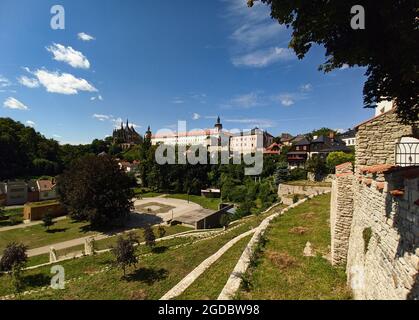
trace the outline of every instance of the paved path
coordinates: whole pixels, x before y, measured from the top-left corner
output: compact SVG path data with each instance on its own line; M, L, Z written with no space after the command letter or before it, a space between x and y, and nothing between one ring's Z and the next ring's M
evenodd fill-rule
M44 222L40 221L34 221L32 222L26 223L22 223L17 225L4 227L0 227L0 232L2 232L16 229L20 229L30 227L36 225L42 224ZM63 217L59 217L52 220L54 221L58 221L63 220L68 218L65 216Z
M214 254L205 260L174 287L159 300L169 300L174 298L180 295L201 275L215 262L227 251L239 241L245 237L255 232L256 228L246 232L238 236L230 241L226 244Z
M98 241L122 235L138 229L133 229L131 230L127 230L119 233L111 234L104 234L92 235L80 238L70 240L58 243L51 244L41 247L33 249L28 250L27 253L28 257L31 257L49 253L51 247L57 250L61 250L85 244L86 239L92 238L96 241ZM184 232L183 232L156 239L156 242L172 239L178 237L195 236L199 236L203 234L222 232L222 231L207 230L203 230L202 232L194 230L189 230ZM99 251L104 251L103 249Z

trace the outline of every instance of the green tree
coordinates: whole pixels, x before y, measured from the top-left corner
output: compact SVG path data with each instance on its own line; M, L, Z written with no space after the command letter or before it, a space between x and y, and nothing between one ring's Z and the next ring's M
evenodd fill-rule
M145 242L148 247L152 249L155 245L155 242L156 238L152 228L150 228L152 227L148 225L144 227L144 236Z
M335 172L335 167L339 165L347 162L351 162L354 163L355 159L355 158L354 154L350 153L338 152L331 152L326 159L326 163L331 172Z
M326 164L326 162L322 157L318 156L314 156L307 161L306 165L309 172L314 173L316 181L320 181L324 176L325 175L329 173L328 167Z
M254 202L252 201L247 200L239 204L236 213L237 217L241 218L242 217L247 216L252 214L252 209L254 206Z
M50 213L46 213L43 217L42 219L43 223L43 225L46 229L48 231L50 230L48 229L56 223L53 221L53 217Z
M220 225L225 229L227 229L229 225L231 220L229 216L227 214L223 214L222 216L221 214L220 221Z
M23 287L22 271L26 264L28 259L26 252L27 248L25 245L17 243L12 242L7 245L0 260L0 270L6 272L10 272L15 290L18 294L22 291Z
M126 277L126 267L134 265L135 267L138 262L138 258L136 255L136 251L135 244L138 243L137 239L131 235L127 235L129 237L125 238L123 236L119 236L117 240L116 245L112 248L112 252L115 257L115 261L116 265L120 267L123 271L123 276Z
M289 180L289 173L288 166L287 162L281 162L279 163L278 162L276 169L275 174L274 176L276 185L279 185Z
M61 202L67 209L71 217L76 220L89 221L93 227L106 227L116 225L121 225L128 216L133 205L132 200L134 194L131 188L132 184L131 180L119 167L116 161L108 155L100 156L88 155L77 160L72 163L71 167L58 177L57 182L57 190Z
M166 229L161 225L159 225L158 230L157 230L159 238L163 238L166 234Z
M304 1L286 0L260 0L271 7L271 17L279 22L293 29L292 38L289 45L296 53L299 59L303 59L314 44L321 45L326 48L326 61L319 69L327 72L341 68L346 65L351 67L355 66L366 67L367 80L364 87L364 107L372 107L382 100L395 100L398 107L396 112L402 121L413 123L419 120L419 100L417 99L419 91L418 70L419 32L417 16L417 0L383 0L379 1L371 0L333 0L329 1L319 0ZM351 21L352 17L351 8L356 5L362 5L365 10L366 28L361 30L351 28ZM249 7L253 5L257 0L248 0Z

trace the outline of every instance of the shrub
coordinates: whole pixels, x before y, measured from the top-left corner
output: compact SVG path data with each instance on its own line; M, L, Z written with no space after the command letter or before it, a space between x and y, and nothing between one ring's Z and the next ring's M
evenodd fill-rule
M53 221L53 217L50 213L46 213L43 218L42 220L43 222L44 227L48 230L50 230L48 229L56 223Z
M138 258L135 254L135 246L136 240L137 239L130 235L126 238L122 237L124 236L119 236L116 243L115 247L112 248L112 252L115 257L115 262L123 271L123 276L126 277L126 267L133 265L135 266L138 262Z
M8 244L5 249L2 257L0 261L0 270L2 271L9 272L12 277L12 282L16 292L17 293L21 292L23 288L22 270L26 264L28 259L26 252L27 248L25 245L12 242Z
M223 214L220 219L220 225L225 228L227 228L229 226L230 222L230 218L227 214Z
M291 181L306 180L307 178L307 170L300 168L295 168L289 172L289 176L288 180Z
M355 159L355 158L354 154L350 153L340 152L333 152L328 155L328 156L326 160L326 163L328 167L331 172L335 172L335 167L341 164L345 163L350 162L354 163Z
M155 245L155 240L156 238L154 233L152 229L148 224L145 228L144 226L144 236L145 242L148 247L153 248Z
M159 238L163 238L166 234L166 229L162 226L161 225L157 228L159 229L157 230Z
M368 248L372 235L372 230L369 226L369 228L365 228L363 231L364 247L364 253L366 254L368 250Z

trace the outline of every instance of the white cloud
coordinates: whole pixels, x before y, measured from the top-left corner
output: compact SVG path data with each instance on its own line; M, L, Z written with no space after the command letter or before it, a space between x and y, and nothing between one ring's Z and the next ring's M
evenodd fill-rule
M281 104L284 106L290 106L296 103L295 102L292 98L293 97L288 96L284 96L280 98L281 100Z
M34 78L30 78L26 76L20 76L22 77L18 78L19 83L29 88L35 88L39 87L40 84L39 84L38 80Z
M97 97L95 96L90 98L91 101L100 100L98 101L103 101L103 99L102 95L98 95Z
M271 48L265 49L252 52L242 55L233 57L232 60L233 65L237 67L243 66L247 67L260 68L268 66L276 62L283 60L289 60L295 58L290 49L285 48L273 47Z
M172 102L174 104L183 104L186 102L182 99L177 97L173 99Z
M272 96L271 99L276 102L278 102L282 105L287 107L291 106L295 104L295 100L299 97L295 96L297 95L284 93L285 94L281 94L274 96Z
M75 50L71 47L66 47L60 44L54 44L46 48L50 52L54 55L54 60L64 62L75 68L90 69L90 63L86 57L80 52Z
M234 98L230 100L230 105L234 107L249 108L250 108L258 106L265 104L261 101L263 99L259 94L258 92L251 92L251 93L239 95L235 96Z
M37 78L39 82L45 87L48 92L54 93L58 93L67 95L71 95L78 94L79 91L95 92L99 91L94 87L86 80L81 78L77 78L71 74L65 73L51 72L47 70L38 70L33 73Z
M53 134L54 139L55 138L59 138L58 139L63 137L59 136L61 135Z
M197 113L193 113L192 119L195 120L199 120L201 117L201 115Z
M312 84L309 83L302 85L300 88L301 91L304 92L309 92L313 90L313 88Z
M271 40L275 38L286 28L276 23L269 22L257 24L247 23L241 26L235 30L230 38L242 44L249 48L254 48L261 44L265 44Z
M125 128L126 123L121 117L117 117L117 118L112 115L97 114L93 114L93 116L92 117L100 121L105 122L103 121L108 121L112 123L113 127L117 129L120 128L122 123L123 123ZM128 125L136 129L141 127L140 125L130 122L129 121Z
M1 75L0 76L0 88L4 88L10 86L11 84L11 82L5 77Z
M261 68L280 61L285 58L291 55L288 49L283 48L284 44L289 42L289 33L284 25L280 25L277 21L270 18L270 7L260 2L256 2L252 8L249 8L245 0L223 0L226 6L224 16L232 28L232 32L230 36L230 51L232 56L231 61L235 67L244 66Z
M17 110L28 110L29 108L24 104L18 100L12 97L8 97L4 102L3 105L5 108Z
M345 70L349 68L350 66L347 64L343 64L341 68L339 69L341 70Z
M91 41L96 39L92 36L86 33L82 32L80 33L78 33L78 39L84 41Z
M27 122L26 120L26 125L33 128L36 124L34 121L28 120Z
M251 127L270 128L275 126L275 124L272 120L268 119L247 118L246 118L235 118L231 119L228 119L222 120L228 123L235 123L245 125L247 125Z
M110 116L106 115L99 114L95 114L94 113L93 118L100 120L98 121L103 121L111 119L110 118Z

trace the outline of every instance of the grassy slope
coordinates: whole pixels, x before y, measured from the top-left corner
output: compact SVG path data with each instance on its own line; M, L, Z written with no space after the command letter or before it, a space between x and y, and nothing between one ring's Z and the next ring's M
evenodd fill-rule
M350 299L350 294L346 286L346 277L343 269L332 267L328 261L321 256L327 253L330 242L329 222L329 211L330 195L325 195L313 199L277 218L269 228L266 234L268 241L257 266L250 275L251 287L250 292L241 291L236 298L243 299L266 299L270 300L289 299ZM317 257L303 257L303 251L308 240L311 242L316 253ZM303 227L307 229L306 233L302 235L292 232L294 227Z
M231 248L216 262L197 279L183 294L177 298L181 300L215 300L223 289L230 275L237 263L250 239L253 236L251 235L242 239Z
M82 277L82 279L67 283L64 291L50 290L24 297L30 299L154 299L158 299L175 285L204 260L214 253L226 243L238 235L248 230L259 225L261 221L266 215L246 219L243 225L225 235L175 249L164 250L160 253L155 253L141 258L139 265L130 269L128 280L121 279L121 270L113 268L109 271L89 276L93 272L101 270L104 266L112 266L113 256L107 253L59 263L65 267L66 280ZM29 290L50 284L50 266L28 271L24 274L27 284L25 290ZM2 275L0 279L0 296L6 295L13 292L9 276ZM159 246L166 246L168 242L161 242ZM183 239L175 241L186 241Z

